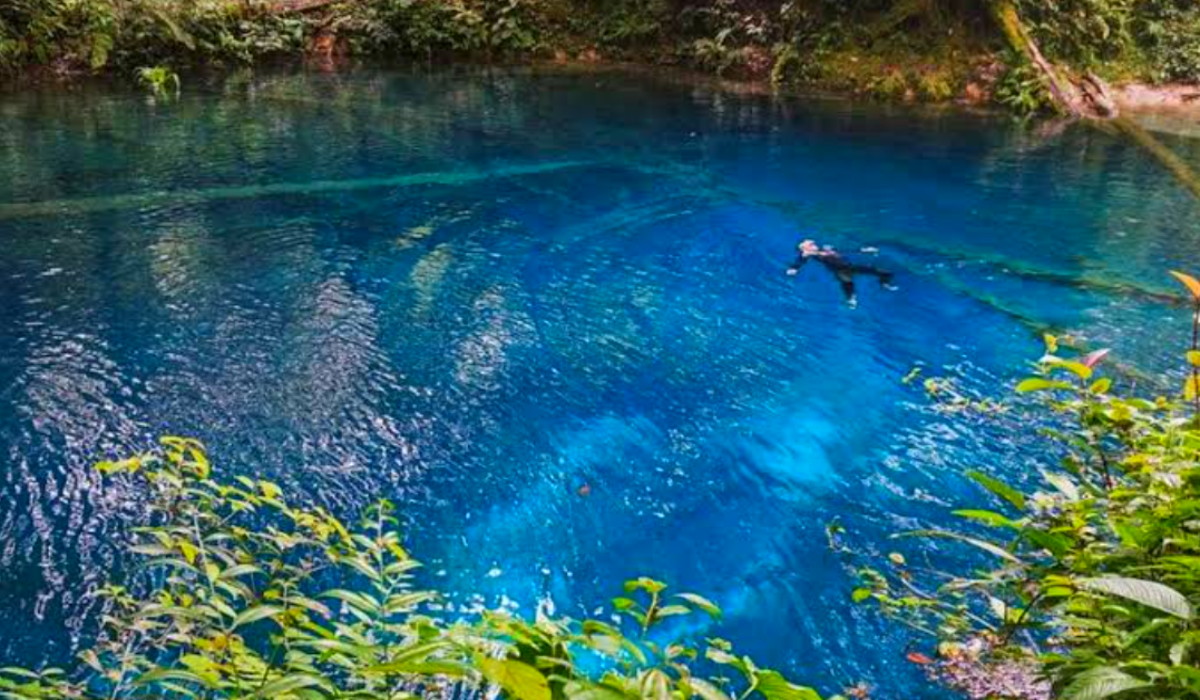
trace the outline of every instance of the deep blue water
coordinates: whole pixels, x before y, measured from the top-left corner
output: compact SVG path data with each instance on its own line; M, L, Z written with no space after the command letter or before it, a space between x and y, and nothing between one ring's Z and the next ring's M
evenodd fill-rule
M1040 331L1073 332L1132 366L1162 367L1187 321L1151 293L1172 291L1163 269L1194 265L1200 239L1195 201L1137 147L1087 126L1027 128L999 117L727 92L714 86L616 72L498 69L239 74L224 80L187 80L179 102L156 104L125 88L38 89L0 97L0 659L29 663L65 659L93 623L93 592L112 568L129 524L116 515L129 498L89 470L96 458L142 449L163 432L203 438L223 473L258 473L345 514L383 495L401 504L412 550L428 564L426 576L464 601L513 601L527 611L547 595L565 612L588 613L617 591L622 579L645 573L711 596L727 609L721 634L760 659L830 693L862 679L883 698L932 698L903 657L911 636L848 602L852 563L828 549L823 528L836 517L848 528L847 542L878 555L913 546L888 534L951 521L947 507L984 498L959 475L967 467L1025 479L1047 455L1016 414L942 413L902 377L917 364L977 397L1001 397L1040 350ZM847 309L832 278L815 264L793 279L782 273L800 236L814 236L897 272L898 292L862 282L858 309ZM1200 166L1196 142L1167 139L1185 158Z

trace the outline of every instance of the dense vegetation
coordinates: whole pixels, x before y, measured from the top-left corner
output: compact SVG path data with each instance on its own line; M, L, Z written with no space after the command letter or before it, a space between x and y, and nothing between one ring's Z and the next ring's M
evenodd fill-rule
M147 496L147 526L136 530L134 573L102 590L108 601L102 629L77 670L0 668L0 696L19 698L330 698L393 699L417 696L450 697L493 686L516 700L619 700L627 698L726 700L821 700L817 694L733 652L730 642L713 638L697 641L689 631L708 627L690 618L719 619L720 609L699 594L669 594L664 583L645 578L628 581L606 620L557 618L546 604L531 621L504 611L464 611L453 620L434 610L437 593L413 587L412 574L420 566L402 546L390 503L369 508L358 527L348 526L323 509L292 506L274 483L242 477L228 484L213 480L204 447L192 439L164 438L161 451L97 466L102 472L135 482ZM693 671L698 661L721 675L710 678Z
M956 98L982 100L993 94L1016 107L1038 106L1038 86L1021 60L1008 51L993 10L1005 0L11 0L0 5L0 69L11 73L32 67L61 74L113 69L130 73L142 67L248 62L271 56L430 56L446 55L596 58L625 58L687 64L726 75L932 101ZM1109 78L1194 82L1200 78L1200 7L1189 0L1018 0L1014 6L1047 55L1080 71L1096 71Z
M1037 490L1023 490L978 472L969 474L994 498L993 506L954 511L964 522L963 530L915 532L930 546L944 540L977 550L985 560L972 572L939 572L910 565L903 555L894 554L888 568L864 567L856 601L872 601L931 640L930 653L912 652L909 660L927 667L930 677L976 700L1099 700L1103 698L1193 698L1200 694L1200 629L1196 613L1200 598L1200 327L1200 280L1175 272L1193 300L1193 331L1182 392L1145 398L1114 393L1112 378L1099 376L1107 351L1101 350L1072 357L1058 338L1046 337L1046 354L1037 364L1038 374L1019 383L1018 392L1046 394L1062 428L1048 433L1063 456L1058 465L1044 465Z

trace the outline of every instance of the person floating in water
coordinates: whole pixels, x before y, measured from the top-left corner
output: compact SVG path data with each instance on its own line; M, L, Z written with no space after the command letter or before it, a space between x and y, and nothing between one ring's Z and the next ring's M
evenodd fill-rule
M787 270L788 275L796 275L810 258L814 258L828 269L838 280L848 305L854 308L857 304L854 276L859 275L872 275L877 277L881 286L888 289L896 289L892 282L894 274L873 266L854 263L850 262L830 246L821 247L814 240L806 239L797 246L797 258Z

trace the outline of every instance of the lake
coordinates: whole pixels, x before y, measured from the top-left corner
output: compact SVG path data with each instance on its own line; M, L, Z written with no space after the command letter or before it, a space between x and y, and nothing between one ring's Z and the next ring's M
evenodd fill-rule
M905 657L913 635L849 600L855 569L898 550L923 567L969 562L953 545L928 551L894 533L954 523L951 508L989 503L961 473L972 467L1024 482L1054 455L1020 414L958 409L921 388L928 377L973 400L1008 398L1049 331L1075 335L1089 347L1112 347L1126 377L1173 366L1188 325L1165 269L1197 269L1200 206L1137 145L1086 125L1022 125L1002 116L751 93L638 71L526 68L236 72L222 78L186 77L179 100L155 102L128 85L40 88L0 95L0 654L9 662L64 661L96 625L96 589L123 564L131 494L93 472L94 461L147 448L159 434L193 435L206 443L220 475L255 474L348 517L381 496L400 505L410 550L426 563L421 579L448 592L454 610L480 601L529 611L548 597L560 612L591 615L631 577L647 574L713 598L726 612L719 634L758 659L830 694L862 680L882 698L935 698ZM861 278L857 308L849 308L829 271L810 263L794 278L783 274L805 236L895 274L896 291ZM1200 140L1163 137L1183 158L1200 167ZM826 526L840 522L854 556L830 549Z

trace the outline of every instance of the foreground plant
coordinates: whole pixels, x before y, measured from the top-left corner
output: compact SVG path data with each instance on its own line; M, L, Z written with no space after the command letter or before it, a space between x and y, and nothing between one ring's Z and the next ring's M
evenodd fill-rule
M1112 393L1112 379L1096 375L1108 351L1103 350L1076 357L1062 357L1057 339L1047 336L1037 375L1020 382L1016 391L1048 395L1048 406L1067 428L1047 432L1065 455L1059 465L1042 470L1043 487L1029 494L980 472L969 475L993 496L999 508L954 511L969 524L961 530L916 532L911 535L954 540L975 548L990 563L967 575L927 574L911 568L896 554L889 570L863 569L864 585L853 594L857 600L874 600L887 612L937 641L934 657L914 651L908 659L926 667L931 677L976 699L1049 699L1096 700L1103 698L1192 698L1200 696L1200 629L1194 612L1200 599L1200 415L1196 408L1200 282L1188 275L1173 273L1187 288L1192 301L1193 338L1186 356L1191 369L1178 398L1122 396Z
M367 510L360 524L351 527L321 508L292 506L273 483L239 476L232 484L215 481L204 448L194 440L168 437L157 452L98 465L99 471L136 483L147 492L152 524L136 530L137 569L129 580L104 589L109 605L96 644L79 656L83 664L73 670L0 668L0 696L15 698L362 698L447 697L457 690L493 687L516 700L728 699L820 700L818 694L734 654L729 642L670 636L671 621L721 616L715 604L695 594L669 595L665 584L645 578L625 583L626 595L614 600L611 621L553 618L543 607L531 621L497 610L470 619L448 620L427 612L438 593L414 587L411 576L419 564L403 549L391 505L385 501ZM701 660L732 678L706 678L692 667Z
M138 68L137 75L139 83L148 89L153 96L160 97L179 96L181 89L181 82L177 73L164 66Z

